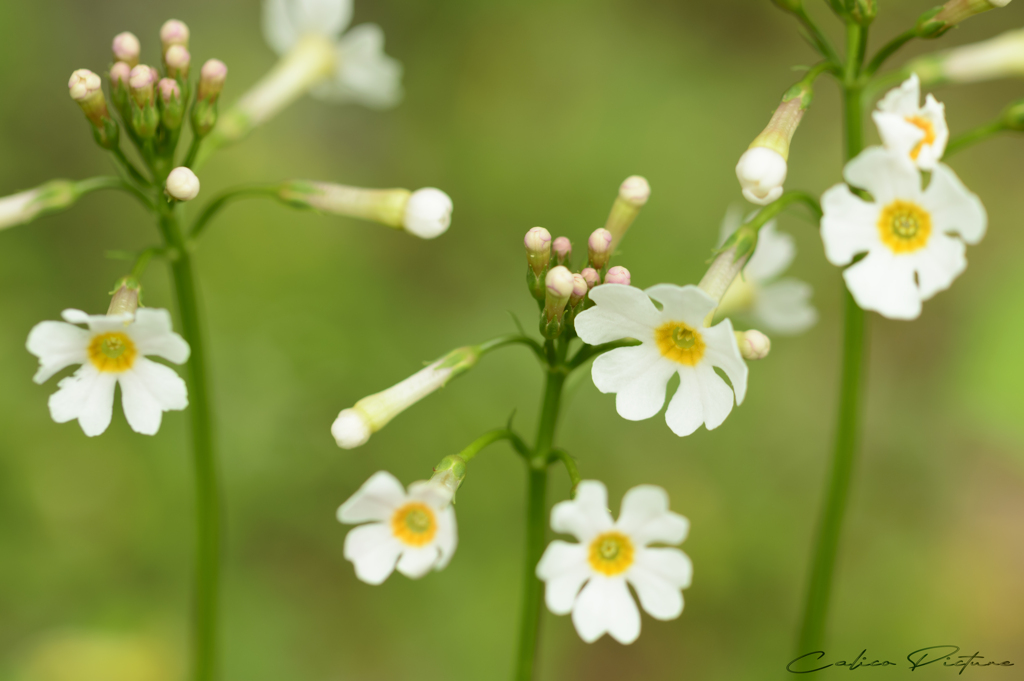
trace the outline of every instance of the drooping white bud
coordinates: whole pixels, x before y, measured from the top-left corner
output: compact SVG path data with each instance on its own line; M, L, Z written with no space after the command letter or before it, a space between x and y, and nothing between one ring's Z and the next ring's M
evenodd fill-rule
M908 65L907 71L919 74L922 85L932 85L945 82L964 83L985 81L999 78L1024 76L1024 27L1008 31L990 39L917 58Z
M453 208L452 200L445 192L435 188L423 188L413 192L406 205L403 220L403 228L409 233L424 239L432 239L444 233L450 225Z
M192 170L183 166L173 169L169 174L165 186L166 191L169 196L179 201L188 201L194 199L198 194L200 190L200 183L198 178Z
M736 174L742 188L743 195L747 200L759 205L766 205L778 199L782 194L788 170L787 161L777 151L764 147L754 147L746 151L741 157L736 167Z

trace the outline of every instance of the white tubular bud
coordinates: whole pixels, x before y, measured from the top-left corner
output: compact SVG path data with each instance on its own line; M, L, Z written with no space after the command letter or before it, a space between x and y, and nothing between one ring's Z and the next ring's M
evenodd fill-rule
M612 236L610 249L613 253L637 216L650 197L650 187L648 181L642 176L635 175L629 177L620 184L619 192L606 222L605 228Z
M599 228L592 233L588 239L588 254L590 266L599 271L605 267L610 259L612 251L611 246L613 238L612 234L607 229Z
M200 190L200 184L199 180L193 171L185 166L174 168L168 175L165 186L166 192L170 197L179 201L188 201L194 199L198 194Z
M156 70L149 66L140 64L132 68L130 74L129 83L132 96L138 106L142 108L154 102L154 87L159 78Z
M127 276L118 281L113 292L111 302L108 308L107 315L110 316L128 313L132 315L136 313L139 303L141 292L141 287L137 279L131 276Z
M445 385L453 378L475 365L480 355L479 347L466 347L457 349L408 378L386 390L359 400L353 407L342 411L332 426L331 431L339 447L346 449L352 449L365 443L373 433L378 431L398 414Z
M112 44L112 51L115 62L126 62L131 68L139 63L141 47L138 39L132 32L123 32L114 37Z
M573 287L570 299L569 304L574 307L586 296L590 288L589 284L581 274L573 274Z
M959 83L979 82L1007 77L1024 77L1024 28L1009 31L990 39L914 59L906 69L918 74L923 85L931 85L948 82Z
M738 331L734 332L740 352L743 358L747 360L758 360L767 357L770 351L771 343L769 337L757 330L749 330L747 331Z
M769 123L741 157L736 167L736 173L746 200L759 205L766 205L781 196L788 169L787 165L791 142L804 113L811 103L813 92L808 84L798 83L785 94Z
M557 265L564 265L570 257L572 249L570 240L567 237L561 236L554 239L552 243L552 250L555 256Z
M162 50L164 54L173 46L180 46L187 49L189 44L190 32L186 24L176 19L172 19L165 22L160 30L160 35L162 46Z
M605 276L604 283L607 284L613 284L630 285L631 281L631 277L630 273L625 267L619 266L614 266L609 269Z
M526 234L524 238L524 245L527 253L528 263L535 276L540 277L549 264L551 257L551 247L552 241L550 232L542 227L532 227Z
M227 66L221 61L217 59L210 59L205 62L200 71L200 78L197 93L197 99L207 101L213 101L217 99L222 90L225 83L228 70Z
M575 285L573 274L564 266L556 266L549 271L545 279L545 312L548 322L560 319L565 307L574 291Z
M403 216L402 225L406 232L423 239L432 239L444 233L450 225L453 206L451 198L444 192L436 188L422 188L412 193L407 202Z
M1011 0L948 0L943 6L941 11L931 21L955 25L974 15L990 10L1007 6Z
M30 222L43 213L68 207L76 201L81 194L74 182L63 180L54 180L38 187L5 197L0 197L0 230Z
M104 95L102 89L102 80L99 75L87 69L78 69L72 74L68 84L70 96L82 109L86 116L95 127L102 128L104 119L109 116Z
M747 254L737 258L737 246L732 246L721 253L715 258L706 274L701 280L698 286L712 297L716 302L720 302L731 284L746 263L752 250L747 252Z

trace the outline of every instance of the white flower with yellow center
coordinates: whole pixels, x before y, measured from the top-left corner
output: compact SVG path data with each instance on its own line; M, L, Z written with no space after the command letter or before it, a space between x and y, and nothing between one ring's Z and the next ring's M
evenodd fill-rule
M987 222L985 209L976 195L968 191L952 170L943 164L935 165L928 188L922 190L920 173L900 154L873 146L847 164L843 174L848 184L871 192L871 200L860 199L844 184L835 185L822 196L823 216L821 230L827 259L836 266L848 265L857 254L867 252L866 257L843 271L846 284L859 306L893 319L914 319L920 315L922 303L948 287L966 268L965 243L977 244L985 234Z
M614 522L608 509L607 491L603 482L586 480L579 484L575 499L558 503L551 510L551 527L557 532L575 535L578 545L556 539L548 546L537 567L537 577L546 583L545 597L548 608L557 615L571 614L575 628L584 642L594 642L606 633L622 644L632 643L640 635L640 614L627 585L633 586L644 610L658 620L671 620L680 616L684 606L681 590L690 587L692 575L691 561L679 548L651 547L652 543L676 545L686 538L690 524L685 517L670 511L667 493L660 487L649 485L634 487L624 495L618 520Z
M898 87L890 91L879 103L873 117L884 145L899 153L908 155L921 170L932 171L943 156L949 137L949 132L944 113L944 105L938 102L931 94L927 95L924 106L920 106L920 81L916 73Z
M748 370L741 356L731 322L727 319L713 327L705 327L704 320L716 306L715 300L698 287L661 284L645 290L619 284L605 284L594 288L589 295L596 305L580 314L575 321L576 332L585 343L595 345L630 338L641 341L641 345L614 349L601 355L593 362L592 375L595 384L602 393L616 393L616 409L627 420L643 420L658 414L665 401L667 384L673 375L679 374L680 384L666 411L666 421L672 431L680 436L691 435L702 423L710 430L720 425L730 413L734 401L742 403L746 391ZM715 367L722 369L732 383L732 389L715 371ZM655 308L652 298L661 304L662 309Z
M44 321L34 327L28 336L27 349L40 360L40 367L32 380L40 384L67 367L82 364L74 374L61 380L58 385L59 390L49 398L51 417L59 424L77 419L86 436L95 436L104 432L111 422L115 384L120 384L124 414L134 432L151 435L158 431L164 411L185 409L188 404L186 384L171 368L150 360L146 356L158 356L178 364L186 362L191 351L186 341L172 330L171 317L167 310L144 308L134 314L89 315L79 310L69 309L61 313L66 322Z
M792 335L802 333L815 324L818 318L817 310L809 303L813 290L808 283L792 278L779 278L796 257L796 247L792 236L777 231L775 221L770 221L760 228L755 251L744 267L742 275L734 279L726 291L716 312L716 317L721 318L745 315L753 325L775 334ZM742 212L730 208L722 224L721 244L741 226Z
M427 481L413 482L407 493L398 480L388 472L381 471L376 473L339 508L337 516L340 522L350 524L365 523L351 530L345 539L344 556L354 564L357 577L367 583L377 585L385 581L395 569L412 579L419 579L432 569L441 570L448 564L456 548L457 533L454 509L450 503L453 494L441 485Z

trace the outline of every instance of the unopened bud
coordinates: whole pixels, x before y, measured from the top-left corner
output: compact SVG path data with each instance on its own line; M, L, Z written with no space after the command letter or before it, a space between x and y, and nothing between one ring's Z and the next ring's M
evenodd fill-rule
M552 243L552 250L555 256L558 265L565 265L569 258L570 258L572 249L570 240L567 237L561 236L554 239Z
M185 166L174 168L169 174L165 185L166 193L172 198L179 201L188 201L194 199L198 194L200 190L200 184L199 180L193 171Z
M721 301L724 295L751 255L756 244L756 233L753 247L745 241L742 246L734 243L723 250L714 260L698 286L712 297L717 303Z
M569 302L570 306L575 307L587 294L591 287L583 276L582 274L573 274L573 287Z
M140 303L141 290L141 286L137 279L131 276L127 276L118 281L112 294L112 298L107 313L108 316L128 313L134 315Z
M177 81L170 78L162 78L157 85L157 90L163 104L168 104L175 100L181 98L181 90Z
M68 84L71 98L79 104L86 116L95 127L102 127L104 117L109 117L105 99L102 90L102 80L98 75L87 69L80 69L73 72Z
M877 15L877 0L853 0L851 11L851 17L861 26L866 27L870 25Z
M127 63L130 67L138 65L141 47L138 39L132 32L122 32L114 37L112 44L112 51L115 62L119 61Z
M1010 0L948 0L942 7L941 11L933 17L931 21L949 26L955 26L970 17L992 9L1004 7L1009 4ZM922 37L935 37L944 31L940 31L934 34L930 34Z
M184 114L184 103L182 99L180 86L177 81L169 78L162 78L157 85L157 90L160 98L161 118L164 125L168 130L175 131L180 128Z
M586 282L589 290L600 283L600 275L596 270L590 267L586 267L580 273Z
M455 495L464 480L466 473L466 463L462 457L458 455L449 455L444 458L434 467L430 482L441 486L450 493L452 503L455 503Z
M771 345L770 338L758 330L750 330L746 331L738 331L734 332L740 352L743 358L747 360L757 360L765 358L769 354Z
M811 103L813 92L809 84L801 82L791 88L784 96L765 129L757 136L748 149L741 157L735 170L745 198L753 203L766 205L781 196L788 169L787 163L792 139L804 113Z
M1005 109L1002 117L1003 123L1007 129L1018 131L1024 131L1024 100L1019 100L1012 104Z
M111 86L111 91L116 99L121 93L126 93L129 86L130 76L132 67L126 62L120 61L112 65L109 73L109 77Z
M221 92L225 83L228 70L225 64L221 61L217 59L210 59L204 63L201 69L197 93L197 100L212 102L216 100Z
M592 233L588 240L588 253L590 266L599 271L603 269L607 264L611 256L611 246L613 238L612 234L607 229L599 228Z
M650 197L650 186L646 179L640 176L635 175L627 178L620 186L618 195L613 205L604 228L613 235L610 249L613 253L623 237L639 213Z
M560 320L562 314L574 290L574 276L565 266L556 266L549 271L545 279L545 316L548 323Z
M173 46L180 46L188 49L190 32L186 24L178 20L172 19L165 22L160 30L160 37L162 45L162 50L165 54Z
M188 78L191 57L187 49L180 45L173 45L166 50L164 57L164 61L168 77L176 79L184 79Z
M548 266L551 258L551 247L552 239L549 231L542 227L533 227L525 234L524 241L529 265L535 276L540 277Z
M332 426L331 431L340 448L349 449L360 446L368 440L371 434L379 430L398 414L445 385L452 379L474 366L480 355L479 347L472 346L456 349L403 381L381 392L361 399L351 408L342 410Z
M37 217L48 212L64 209L74 203L81 195L75 183L67 180L54 180L38 187L0 198L0 230L30 222Z
M1024 77L1024 28L1018 28L984 41L966 45L915 59L907 66L907 71L917 73L923 85L931 85L949 82L964 83L984 81L1006 77Z
M129 84L132 97L138 107L143 108L154 103L154 86L158 79L158 75L155 70L147 65L140 64L132 68L129 79Z
M605 284L613 284L630 285L631 279L629 271L625 267L619 266L614 266L609 269L605 276L604 281Z
M444 233L450 225L453 206L451 198L442 190L435 188L422 188L412 193L407 202L403 213L402 226L406 232L423 239L432 239Z

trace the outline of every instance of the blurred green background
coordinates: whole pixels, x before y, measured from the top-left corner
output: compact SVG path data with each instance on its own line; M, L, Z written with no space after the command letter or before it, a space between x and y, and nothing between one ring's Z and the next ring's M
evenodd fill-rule
M500 444L476 460L459 495L460 546L451 566L416 583L396 574L379 588L359 583L341 553L345 532L333 512L373 471L385 468L406 482L427 476L433 464L515 413L520 429L532 435L542 379L529 353L513 347L487 357L476 369L395 420L358 451L338 450L328 430L338 410L395 382L449 349L511 331L510 310L530 321L535 309L523 286L522 233L534 224L571 237L579 248L605 218L621 179L636 172L649 178L654 193L617 257L640 286L698 281L727 206L741 200L733 165L811 56L792 22L766 0L360 0L354 22L377 21L387 33L387 51L405 64L405 102L385 114L305 99L203 168L201 199L235 183L302 177L367 186L442 187L456 203L452 230L430 243L372 224L302 213L256 199L229 207L210 231L197 258L210 347L227 521L223 614L225 680L502 680L511 665L516 627L525 475L518 460ZM1022 138L1006 137L959 154L951 164L990 211L990 233L968 253L968 271L912 324L873 319L866 429L838 571L828 653L831 662L859 653L900 661L918 647L951 643L1024 666L1024 375ZM101 313L125 264L103 254L156 244L155 225L129 197L108 192L87 197L71 211L0 233L0 678L22 681L176 681L186 667L192 554L192 490L186 414L172 411L154 439L131 433L118 406L107 434L88 440L76 424L54 425L45 404L56 383L32 384L36 361L23 348L30 327L70 306ZM637 644L581 643L567 617L543 616L540 679L763 679L782 674L791 653L831 435L838 371L840 273L826 263L813 225L788 215L779 226L796 237L801 254L789 274L812 282L822 321L799 339L776 338L770 358L752 366L748 397L719 430L677 439L660 416L638 424L622 420L586 376L573 387L557 441L579 458L582 474L608 483L614 509L629 486L660 483L693 526L684 548L696 564L683 617L667 624L645 617ZM106 69L111 36L130 29L143 40L143 60L155 60L158 26L171 15L190 24L195 62L218 56L231 67L224 103L239 97L276 59L261 37L258 0L157 2L42 0L0 3L0 196L58 177L80 178L112 171L64 86L73 68ZM836 89L824 79L794 143L788 187L820 193L841 176ZM986 121L1024 92L1020 80L938 90L954 133ZM908 55L980 39L1024 23L1024 5L979 16L937 43L912 46ZM874 45L908 27L929 2L882 0ZM145 281L148 305L172 307L166 268L154 262ZM568 482L561 470L553 474L550 502L567 497ZM821 3L808 3L834 38L839 32ZM1004 679L1020 673L1009 669L974 673ZM926 667L927 679L955 673Z

